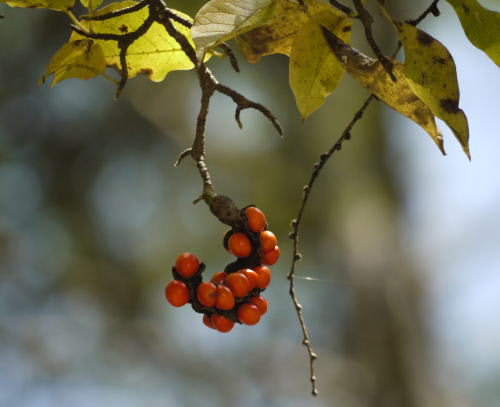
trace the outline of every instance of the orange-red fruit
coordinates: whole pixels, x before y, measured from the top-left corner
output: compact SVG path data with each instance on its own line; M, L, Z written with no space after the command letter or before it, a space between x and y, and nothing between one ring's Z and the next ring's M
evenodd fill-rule
M254 325L258 323L260 319L261 315L259 308L255 305L248 303L243 303L238 309L238 318L241 323L248 325Z
M242 269L238 271L240 272L246 276L249 281L250 285L250 290L254 289L257 285L258 277L257 273L254 270L246 268L248 269Z
M261 263L268 265L273 265L278 261L280 254L280 250L278 246L275 246L272 250L265 252L264 253L261 259Z
M215 329L211 320L210 316L208 314L204 314L202 320L204 324L208 327L212 329Z
M262 249L265 252L269 251L274 249L274 248L277 244L277 239L275 235L271 231L268 230L260 232L260 236Z
M248 279L243 273L239 272L235 272L228 275L226 279L225 283L236 297L243 297L247 295L251 288L251 284Z
M245 209L245 214L248 221L248 225L249 229L255 232L259 232L263 230L267 222L265 215L262 211L255 207L249 207Z
M211 321L214 328L220 332L224 333L228 332L233 328L234 324L234 322L223 316L218 314L213 314L211 318Z
M231 253L237 257L243 258L249 256L252 250L252 246L250 241L248 237L243 233L235 233L228 239L228 248Z
M268 303L266 299L262 296L258 296L252 297L249 299L249 303L256 306L259 310L262 316L263 315L267 312L268 307Z
M216 287L214 283L208 282L202 282L197 289L197 298L201 304L207 307L213 307L215 303L216 299Z
M227 273L223 272L217 272L212 276L210 281L214 283L224 283L225 280L227 276Z
M167 284L165 291L166 298L170 304L176 307L180 307L186 304L190 300L189 291L187 286L184 282L177 280L173 280Z
M216 289L216 296L215 307L222 310L229 310L233 308L235 304L235 299L233 294L228 287L222 285L218 285Z
M177 272L184 278L189 278L196 274L199 268L200 264L197 258L193 254L189 253L183 253L178 256L175 266Z
M258 276L257 287L261 289L262 289L266 288L271 280L271 272L269 268L265 266L259 266L254 269Z

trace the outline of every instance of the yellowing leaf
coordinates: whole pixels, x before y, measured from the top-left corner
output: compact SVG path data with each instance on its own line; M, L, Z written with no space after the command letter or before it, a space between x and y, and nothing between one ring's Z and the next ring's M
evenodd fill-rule
M257 62L264 56L278 53L290 56L294 40L297 33L304 23L308 22L310 18L296 1L288 0L277 0L276 7L271 16L264 24L244 34L237 37L238 44L242 53L249 62ZM333 12L342 15L330 5L314 0L305 0L309 13L313 15L324 12Z
M398 112L410 119L419 125L429 134L443 154L445 154L443 146L442 136L436 126L434 116L428 106L414 93L406 80L403 68L403 64L397 61L392 61L394 65L393 69L393 73L397 80L394 83L379 61L368 57L346 44L333 34L327 30L323 29L324 34L330 47L348 73L362 85L375 95L379 99Z
M310 19L304 23L295 36L290 57L289 79L291 88L294 94L297 106L304 120L322 105L326 97L336 88L342 77L344 72L343 68L331 51L324 37L318 22L327 28L345 42L350 41L351 22L333 8L314 14L314 20Z
M103 0L80 0L80 3L85 7L90 9L88 10L94 10L101 4Z
M425 102L435 116L446 122L461 145L466 155L470 158L468 142L469 134L467 118L464 113L459 107L459 91L455 64L452 57L444 45L428 34L407 23L394 22L399 34L405 52L404 71L408 84L416 95Z
M106 66L103 52L99 44L96 44L93 40L85 39L68 42L59 49L52 59L48 67L46 72L40 80L40 84L45 82L47 76L54 75L51 86L55 86L58 82L69 78L90 79L100 74L104 73Z
M483 51L500 67L500 13L485 8L476 0L448 0L454 9L459 18L466 35L471 43Z
M145 74L153 81L162 81L168 73L174 70L183 70L192 69L194 66L176 41L169 35L161 24L153 23L146 33L130 45L127 52L127 63L129 79L139 74ZM148 15L148 8L143 8L137 11L102 21L82 21L81 24L87 27L91 26L94 33L118 34L122 35L136 30L146 19ZM120 59L119 57L120 51L116 41L110 40L93 40L102 47L107 66L121 69ZM113 3L99 10L96 15L102 14L117 10L134 5L135 1L124 1ZM192 43L190 29L178 23L173 22L177 29ZM71 39L84 39L85 37L74 32ZM172 10L177 14L186 19L191 20L188 15Z
M70 9L74 6L75 0L20 0L12 1L0 0L0 2L6 3L12 7L37 8L43 8L50 9L58 11L66 11Z
M249 30L264 22L270 15L275 5L275 0L211 0L202 7L198 12L195 17L192 29L193 40L196 45L198 60L201 60L208 50L217 45Z

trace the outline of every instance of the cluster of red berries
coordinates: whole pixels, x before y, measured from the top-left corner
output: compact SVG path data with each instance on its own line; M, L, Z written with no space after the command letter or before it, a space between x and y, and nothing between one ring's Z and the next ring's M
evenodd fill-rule
M172 270L174 279L166 287L166 298L171 305L179 307L189 302L194 310L203 314L203 323L210 328L223 332L229 332L236 322L248 325L254 325L258 323L262 315L267 312L268 305L267 301L261 294L271 281L271 272L268 266L275 264L279 258L280 252L275 235L267 229L267 221L264 213L254 206L249 206L241 210L242 220L241 224L226 232L223 243L225 248L238 259L227 265L223 271L215 273L209 282L203 282L201 275L205 268L192 253L183 253L177 258L175 266Z

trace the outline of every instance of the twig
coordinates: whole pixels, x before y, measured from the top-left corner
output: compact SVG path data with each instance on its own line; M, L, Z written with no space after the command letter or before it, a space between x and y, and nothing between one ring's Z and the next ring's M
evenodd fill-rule
M290 271L287 277L289 281L289 292L293 303L295 307L303 335L303 344L306 348L309 356L310 378L312 386L312 393L315 397L318 393L314 363L317 358L316 354L313 350L309 335L302 311L302 306L299 301L295 289L295 274L297 263L301 260L302 256L299 250L299 232L302 219L312 188L322 169L327 162L336 151L340 151L344 142L351 138L351 132L354 126L362 117L365 111L372 101L378 100L376 96L371 94L364 102L354 115L352 119L340 136L326 153L321 154L319 162L314 164L314 169L307 184L303 188L303 196L297 216L291 223L292 230L288 237L293 241L292 261ZM411 20L410 24L418 25L428 14L439 15L439 11L437 7L438 0L433 0L432 4L415 20ZM398 52L401 47L400 41L395 50L394 55Z
M330 4L331 4L339 10L351 17L355 17L353 10L347 6L343 5L343 4L336 0L330 0Z
M363 5L361 0L353 0L354 5L358 14L356 18L360 20L363 25L366 39L380 63L381 63L384 69L395 83L396 78L392 71L393 67L393 63L386 57L382 53L380 49L374 40L372 30L373 18L366 8Z

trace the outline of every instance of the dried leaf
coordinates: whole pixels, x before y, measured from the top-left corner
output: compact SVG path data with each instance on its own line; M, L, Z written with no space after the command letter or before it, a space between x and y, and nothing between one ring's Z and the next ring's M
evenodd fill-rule
M332 33L325 29L322 30L330 47L339 60L350 75L382 101L395 110L413 121L423 128L431 137L444 155L442 136L436 126L434 116L428 106L414 93L406 80L404 72L403 64L397 61L392 61L394 65L393 69L393 73L397 80L393 81L378 60L372 59L346 44Z
M294 40L299 30L310 18L296 1L286 0L277 0L276 5L271 17L262 25L237 37L237 41L241 51L248 61L253 63L257 62L264 56L278 53L290 56ZM305 2L310 14L315 15L324 12L331 12L332 8L337 14L342 15L330 5L314 0L306 0Z
M393 22L399 34L405 52L404 71L408 84L416 95L425 102L435 116L446 122L461 145L466 155L470 158L468 142L469 136L467 117L459 107L459 90L455 64L451 55L444 45L428 34L407 23Z

